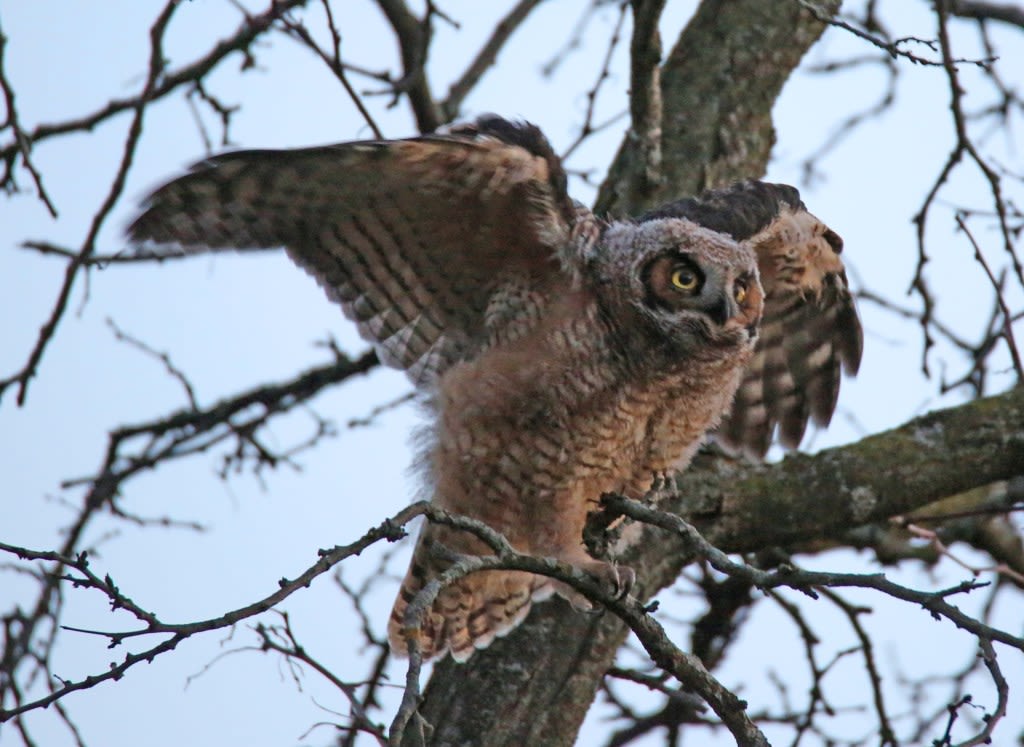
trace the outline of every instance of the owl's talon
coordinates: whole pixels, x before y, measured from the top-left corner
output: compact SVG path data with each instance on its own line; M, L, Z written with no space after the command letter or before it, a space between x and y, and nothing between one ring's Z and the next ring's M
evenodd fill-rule
M636 572L629 566L617 565L602 561L592 560L583 568L598 580L603 589L607 591L617 600L622 600L627 596L634 586L636 581Z
M632 567L628 566L618 566L617 571L618 583L616 599L621 600L626 598L633 589L636 583L636 573Z
M656 502L662 497L662 493L672 488L672 484L673 473L666 471L659 471L654 474L651 486L646 497Z

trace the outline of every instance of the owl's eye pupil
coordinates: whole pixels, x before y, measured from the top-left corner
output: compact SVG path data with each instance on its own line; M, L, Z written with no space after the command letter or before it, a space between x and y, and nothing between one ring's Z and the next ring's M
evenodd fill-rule
M694 291L697 287L699 280L697 275L693 270L688 267L682 266L674 269L670 277L671 282L674 287L680 290L687 291Z

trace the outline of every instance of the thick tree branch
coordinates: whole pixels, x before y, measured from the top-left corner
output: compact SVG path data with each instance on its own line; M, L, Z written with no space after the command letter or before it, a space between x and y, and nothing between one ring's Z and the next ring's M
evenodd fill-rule
M661 98L663 102L660 181L650 189L637 190L649 166L643 161L644 151L638 138L626 137L600 190L595 208L599 214L636 215L655 205L763 173L775 138L770 111L783 85L806 52L826 27L792 0L704 0L661 68ZM838 0L821 4L830 13L838 10Z
M989 20L1001 21L1024 29L1024 8L1018 4L987 2L980 0L950 0L949 5L949 12L956 16L975 19L982 21Z
M422 20L413 15L403 0L377 0L379 6L392 27L398 42L403 65L402 78L392 84L395 94L406 93L414 113L421 133L431 133L446 121L432 94L426 72L426 64L432 30L429 8L426 17Z
M636 181L629 189L630 194L645 195L653 191L662 181L660 170L661 164L663 105L661 95L661 59L662 51L658 23L665 4L665 0L634 0L632 4L634 25L631 43L630 98L631 127L629 137L635 140L639 161L647 167L631 175Z
M750 550L840 535L845 529L905 512L975 486L988 484L1020 473L1024 464L1024 388L918 418L903 426L847 446L813 455L793 454L779 464L765 465L705 459L678 479L675 492L660 507L685 516L717 547L729 551ZM462 665L446 660L437 665L421 711L434 728L431 744L444 744L459 733L490 734L489 745L541 744L570 745L597 686L627 632L618 618L585 616L558 600L537 606L522 627ZM642 594L650 595L674 580L693 554L684 541L647 529L643 539L621 558L638 571Z

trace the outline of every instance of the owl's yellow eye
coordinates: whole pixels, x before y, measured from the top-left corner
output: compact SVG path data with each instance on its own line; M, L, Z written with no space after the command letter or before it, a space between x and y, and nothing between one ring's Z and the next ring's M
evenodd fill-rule
M735 299L737 303L742 304L745 300L747 296L747 289L745 285L741 284L737 284L735 288L734 295Z
M690 268L684 266L682 267L677 267L672 273L670 277L671 282L674 287L680 290L687 291L692 291L697 288L699 281L697 274Z

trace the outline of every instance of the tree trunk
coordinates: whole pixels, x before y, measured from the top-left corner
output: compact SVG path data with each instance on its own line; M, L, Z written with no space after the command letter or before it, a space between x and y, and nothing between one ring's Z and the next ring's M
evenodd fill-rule
M599 212L635 215L654 204L764 172L774 139L770 111L783 85L824 27L791 0L704 0L662 67L634 64L633 88L637 91L641 75L660 76L661 117L660 163L649 169L650 132L628 134L610 170L596 205ZM427 722L427 745L571 745L626 632L624 625L610 616L581 615L560 599L538 605L519 629L462 665L446 659L438 663L424 694L421 713ZM644 543L647 551L625 560L638 571L638 595L648 595L673 581L687 560L666 536L653 534L654 543ZM657 50L656 25L647 22L638 25L631 52ZM635 0L634 14L660 9L660 4ZM406 731L406 745L419 743L415 728ZM840 3L834 1L825 4L834 12Z

